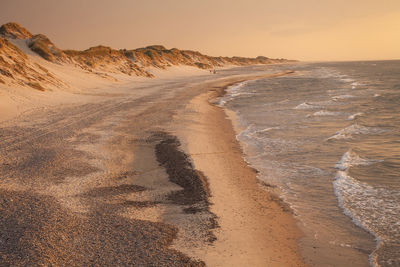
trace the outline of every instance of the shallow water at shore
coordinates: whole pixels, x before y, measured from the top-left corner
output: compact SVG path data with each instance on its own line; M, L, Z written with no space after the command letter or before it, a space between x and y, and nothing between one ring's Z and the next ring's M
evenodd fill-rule
M220 100L220 104L236 112L243 130L238 136L243 146L247 162L260 171L258 178L273 186L277 186L284 199L290 204L301 223L305 236L300 242L307 261L312 265L342 266L349 263L353 266L364 266L368 264L380 266L395 266L400 265L400 168L400 121L398 117L400 110L400 61L387 61L383 62L320 63L272 66L277 72L288 69L296 70L295 74L277 78L245 82L231 87L225 97Z

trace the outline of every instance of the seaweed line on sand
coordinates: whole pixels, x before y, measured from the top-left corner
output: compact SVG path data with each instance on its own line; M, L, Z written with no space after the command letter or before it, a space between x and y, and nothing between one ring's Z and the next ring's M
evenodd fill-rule
M184 189L173 192L167 198L175 204L187 206L183 211L188 214L194 214L200 212L206 212L212 215L207 226L208 241L211 243L217 240L211 229L218 228L217 217L208 210L210 205L209 198L211 195L208 182L206 176L200 171L194 168L189 156L184 153L180 148L181 145L177 137L171 135L164 132L156 132L153 136L161 141L156 145L155 150L157 159L160 165L164 167L169 177L170 181L182 187Z

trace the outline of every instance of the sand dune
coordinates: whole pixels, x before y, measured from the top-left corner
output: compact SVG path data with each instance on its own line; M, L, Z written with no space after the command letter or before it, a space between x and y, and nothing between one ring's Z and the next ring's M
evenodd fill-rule
M16 23L8 23L0 26L0 83L11 86L15 85L29 87L40 90L68 85L61 75L55 75L51 65L45 67L43 63L33 59L34 55L38 55L45 60L60 66L76 68L79 72L93 74L106 79L117 81L115 75L120 74L132 76L154 77L151 68L164 69L173 66L190 66L202 69L212 69L232 65L240 66L258 64L268 64L286 62L286 59L270 59L262 56L255 58L233 57L211 57L195 51L174 49L167 49L163 46L159 45L150 46L143 48L129 50L125 49L119 50L100 45L83 51L67 50L61 50L46 36L42 34L33 34L23 27Z

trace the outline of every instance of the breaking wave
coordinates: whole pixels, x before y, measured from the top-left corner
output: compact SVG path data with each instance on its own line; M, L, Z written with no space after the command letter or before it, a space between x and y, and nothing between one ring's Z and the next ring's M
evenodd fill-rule
M370 134L379 134L385 132L384 130L379 128L373 127L367 127L356 124L347 127L339 131L334 135L329 138L328 139L328 140L335 139L349 139L353 138L353 135Z

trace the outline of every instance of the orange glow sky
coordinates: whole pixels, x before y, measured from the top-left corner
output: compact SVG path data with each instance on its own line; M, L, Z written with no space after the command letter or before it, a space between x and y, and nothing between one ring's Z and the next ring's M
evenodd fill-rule
M18 22L33 33L44 33L61 49L83 49L100 44L107 45L116 48L135 48L155 44L162 44L168 48L173 47L196 50L206 54L218 56L254 56L261 55L303 60L345 60L400 59L400 0L112 0L0 0L0 24L12 21Z

